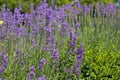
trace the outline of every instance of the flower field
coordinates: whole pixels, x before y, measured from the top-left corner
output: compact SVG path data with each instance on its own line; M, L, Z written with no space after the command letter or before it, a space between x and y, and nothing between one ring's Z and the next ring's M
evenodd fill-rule
M3 5L0 12L0 46L0 80L120 80L120 8L115 7L112 3L105 5L101 3L87 5L83 5L78 2L73 5L62 5L60 8L53 4L52 6L48 5L45 1L38 4L35 7L32 3L30 6L30 13L22 13L21 3L19 3L17 8L15 8L13 12L4 5Z

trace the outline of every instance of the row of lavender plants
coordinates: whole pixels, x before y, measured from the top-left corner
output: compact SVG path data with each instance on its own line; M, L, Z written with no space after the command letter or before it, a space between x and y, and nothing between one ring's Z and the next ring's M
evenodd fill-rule
M41 2L35 8L33 4L30 5L30 13L22 13L21 10L22 10L21 5L23 5L19 3L17 8L15 8L13 12L6 8L4 4L0 12L0 20L4 21L3 25L0 26L0 52L1 50L0 57L0 76L1 80L79 80L83 79L90 80L98 80L102 79L109 80L109 78L115 80L119 80L120 78L118 74L120 74L120 46L119 47L120 41L120 22L119 24L120 18L120 9L118 9L111 3L107 5L101 4L81 5L79 2L74 5L62 5L59 9L52 1L52 6L49 6L46 2L47 1Z

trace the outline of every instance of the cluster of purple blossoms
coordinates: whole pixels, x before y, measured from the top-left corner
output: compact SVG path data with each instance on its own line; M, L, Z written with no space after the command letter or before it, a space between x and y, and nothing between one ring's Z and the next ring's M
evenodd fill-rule
M35 70L34 66L31 66L27 75L26 80L34 80L35 78ZM38 67L41 71L43 66L46 62L46 61L43 57L40 61L40 65L39 63ZM44 76L40 77L38 77L38 80L46 80L46 77Z
M56 64L55 65L56 70L59 70L59 55L58 50L54 49L55 50L51 51L51 55L52 63Z
M0 74L2 74L2 73L6 67L8 63L8 59L7 56L6 56L4 51L3 50L0 54L0 57L2 61L0 65Z
M65 35L65 34L68 30L68 26L69 28L68 23L64 22L62 22L61 27L61 34L64 35Z
M51 58L54 60L55 59L59 60L59 55L58 50L53 50L53 53L51 53Z
M33 79L35 75L35 70L34 66L31 66L28 74L27 75L26 80L35 80Z
M55 26L54 30L56 27L56 25L60 24L62 26L61 29L61 33L63 34L67 31L68 27L68 23L64 20L68 15L73 16L70 14L66 14L66 10L68 10L74 14L75 16L77 13L71 5L67 6L69 5L64 5L60 8L49 6L46 2L45 4L46 1L43 1L43 3L41 3L35 7L37 8L35 9L34 10L34 6L32 3L30 7L30 12L32 13L28 14L30 13L23 13L19 12L21 11L21 6L20 2L17 9L16 7L14 10L14 13L7 9L5 8L7 7L3 6L2 11L0 13L0 19L4 21L4 26L8 26L7 30L8 36L13 35L15 32L16 34L16 36L26 36L30 35L31 32L33 37L35 35L38 33L40 33L40 30L43 28L47 28L45 29L46 33L46 43L48 44L50 40L49 34L51 34L50 29L54 27L52 26ZM77 3L76 6L81 8L78 9L84 8L83 9L83 10L85 13L89 13L90 12L90 8L86 5L84 6L79 3ZM1 32L4 32L4 36L6 34L6 30L4 27ZM74 26L76 26L75 28L77 31L78 27L77 29L77 24ZM52 4L54 4L54 0L52 0ZM79 9L78 11L80 12ZM2 34L3 36L3 33Z
M99 8L100 8L99 11L100 12L102 16L106 14L106 12L105 5L103 4L101 4Z
M83 9L84 7L84 12L89 13L90 12L90 8L86 5L84 5Z
M76 56L77 54L76 58L75 69L76 67L75 73L76 71L76 76L79 77L80 73L80 68L81 64L84 54L84 49L82 44L79 45L81 46L77 49L76 50Z
M46 80L46 77L44 76L40 77L38 77L38 80Z
M70 38L69 43L70 48L71 48L75 47L77 39L77 35L73 32L72 28L70 28L69 33Z
M101 14L102 17L103 15L103 18L106 14L110 14L108 15L113 16L113 14L114 14L116 9L114 5L111 3L109 3L109 4L105 6L104 4L99 4L98 6L100 7L98 9Z
M75 30L77 31L78 30L80 26L80 22L77 22L79 23L75 24Z
M43 66L46 62L46 61L43 57L40 61L40 65L39 63L38 67L41 71Z
M35 48L37 44L36 43L35 39L32 39L32 44Z
M50 35L52 31L52 29L50 28L46 28L44 29L46 32L46 44L50 45L48 44L50 44L50 40L51 36Z
M59 53L57 49L56 48L55 41L55 37L53 36L51 37L50 46L50 54L52 61L51 63L54 63L57 70L59 69Z
M109 3L106 7L106 12L107 10L108 14L113 15L115 11L115 6L111 3Z

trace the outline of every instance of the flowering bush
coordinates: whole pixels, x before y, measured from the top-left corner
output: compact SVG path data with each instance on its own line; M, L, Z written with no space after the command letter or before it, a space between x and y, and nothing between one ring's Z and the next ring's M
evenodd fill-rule
M102 79L106 79L119 80L120 68L120 58L119 60L120 54L120 36L119 38L120 32L120 22L119 24L120 17L119 13L120 13L119 9L116 9L114 5L111 3L105 6L104 4L96 4L96 7L92 5L86 6L88 5L83 5L78 2L74 6L68 5L62 5L59 9L56 5L51 6L46 3L46 0L42 1L44 2L39 3L35 8L33 4L30 5L30 13L22 13L21 11L22 9L20 5L14 9L14 12L10 11L4 4L0 12L0 20L3 22L0 26L0 52L1 50L0 57L0 79L15 80L49 80L53 79L58 80L75 80L86 79L91 80Z

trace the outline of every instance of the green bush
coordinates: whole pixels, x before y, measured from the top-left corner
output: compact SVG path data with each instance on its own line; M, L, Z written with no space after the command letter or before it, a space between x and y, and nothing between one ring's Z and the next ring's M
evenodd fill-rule
M28 12L30 7L30 4L33 3L35 5L39 4L40 0L0 0L0 6L1 8L3 4L6 4L6 7L10 8L12 11L16 6L17 8L18 2L19 1L20 1L22 5L22 11L24 12ZM55 4L58 6L61 6L63 4L69 4L73 2L70 0L55 0ZM79 1L83 4L97 3L95 2L101 1L102 3L102 0L81 0ZM114 0L103 0L105 2L103 3L114 2ZM51 4L51 0L47 0L48 3Z
M0 0L0 6L1 8L3 4L5 4L7 8L12 9L10 10L14 10L14 8L18 6L18 2L21 2L22 10L24 12L28 12L30 7L30 4L33 3L35 5L39 3L41 1L39 0L19 0L21 1L15 0Z
M82 5L83 4L87 4L99 2L104 2L106 4L112 2L110 3L114 3L114 0L81 0Z
M81 77L82 79L95 80L118 80L120 79L119 77L120 71L119 64L120 66L119 58L120 60L120 55L113 52L109 53L106 52L105 54L105 52L101 53L98 54L93 56L93 55L90 54L94 54L90 52L92 51L88 52L85 56L86 56L84 60L84 62L81 69Z
M0 0L0 6L1 8L3 4L6 4L6 7L11 9L12 10L16 7L18 6L18 2L21 2L22 8L23 13L24 12L28 12L30 7L31 2L32 3L35 5L36 5L40 3L40 0ZM59 6L63 4L69 4L71 2L68 0L55 0L55 4ZM51 4L51 0L47 0L48 3Z

